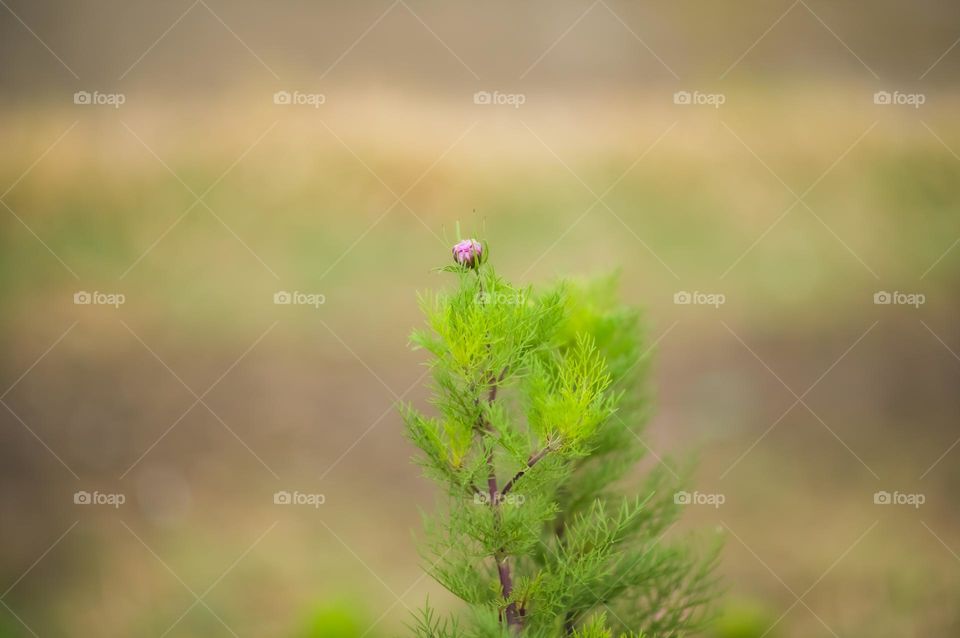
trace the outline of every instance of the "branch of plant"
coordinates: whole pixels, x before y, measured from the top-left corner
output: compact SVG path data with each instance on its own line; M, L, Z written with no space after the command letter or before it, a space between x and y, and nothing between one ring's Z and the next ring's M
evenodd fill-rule
M519 471L505 484L503 489L500 493L501 497L506 496L514 486L517 481L521 478L538 463L545 458L548 454L556 449L557 442L551 440L546 446L534 454L530 456L525 467Z

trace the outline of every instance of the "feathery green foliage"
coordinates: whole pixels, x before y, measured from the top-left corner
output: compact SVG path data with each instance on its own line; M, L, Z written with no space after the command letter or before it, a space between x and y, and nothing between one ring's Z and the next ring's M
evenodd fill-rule
M434 416L426 416L409 405L402 408L408 438L422 451L416 460L444 492L443 507L425 521L427 541L423 549L431 576L469 605L471 614L446 619L427 606L410 627L417 638L501 638L507 636L601 638L662 638L686 635L702 626L717 586L713 571L719 545L698 556L687 544L663 538L680 513L673 497L680 487L675 470L662 464L642 477L630 473L647 450L638 435L648 416L649 397L644 390L649 356L640 343L639 313L618 304L615 277L588 283L561 283L543 291L513 287L480 260L470 266L455 265L441 269L457 278L455 290L421 296L428 327L413 334L412 343L430 353Z

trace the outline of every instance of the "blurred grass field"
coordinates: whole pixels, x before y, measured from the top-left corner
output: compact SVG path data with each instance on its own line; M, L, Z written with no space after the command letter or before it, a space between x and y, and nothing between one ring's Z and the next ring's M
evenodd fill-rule
M943 94L924 113L872 106L868 90L839 92L837 87L784 94L731 93L723 111L676 112L666 95L602 104L557 104L534 95L521 112L488 114L475 105L407 103L392 95L335 96L321 115L308 108L285 113L274 106L239 112L226 102L174 107L167 114L138 110L135 99L120 113L35 112L7 114L3 133L17 153L5 153L2 173L13 188L3 199L84 282L144 287L167 306L179 304L193 317L236 299L234 287L273 290L277 282L332 289L357 301L369 296L357 278L377 279L365 256L381 255L400 265L448 242L454 221L487 229L508 265L535 279L566 272L571 264L646 269L640 285L722 282L776 312L801 313L815 293L837 294L878 274L881 282L915 282L951 244L956 228L952 187L957 161L947 146L957 141L951 116L957 97ZM7 234L5 284L17 295L75 281L23 226ZM923 285L941 286L951 273L949 259L925 276ZM69 132L20 183L18 176L69 128ZM794 197L813 185L804 207ZM594 204L596 196L615 184L603 204ZM362 235L357 252L342 253ZM414 185L400 205L394 196ZM193 202L212 185L203 205ZM11 213L5 223L20 226ZM177 114L191 112L186 124Z
M411 535L433 496L413 465L391 405L398 397L423 402L421 356L406 349L406 334L419 322L415 291L444 283L432 269L445 264L457 223L489 240L496 269L511 279L528 282L621 269L625 298L645 308L656 349L657 413L645 438L655 456L700 456L695 488L728 495L720 510L691 508L687 528L726 528L729 537L723 568L731 595L717 637L778 636L948 636L959 631L955 452L917 479L956 438L960 337L957 323L960 250L949 252L960 232L958 95L943 89L923 109L875 106L870 88L842 84L774 88L730 87L723 109L675 109L669 93L566 99L532 92L521 109L486 109L465 99L416 99L397 93L331 93L322 109L276 107L269 95L165 106L133 95L120 111L8 107L0 119L6 150L0 157L0 185L4 185L0 268L6 397L2 449L4 541L0 572L14 586L1 599L40 635L158 636L187 609L168 636L303 636L393 636L427 593L443 606L453 602L422 573ZM117 511L78 511L69 500L77 486L129 493L131 504ZM270 497L278 488L325 493L327 503L316 511L277 509ZM925 492L923 510L875 507L872 494L880 489ZM72 304L77 290L121 292L127 300L119 309ZM876 306L872 296L879 290L923 292L922 308ZM721 308L675 305L672 296L680 290L724 293ZM321 307L274 305L277 290L320 293ZM16 578L75 521L79 523L22 581ZM829 375L792 412L781 414L829 368ZM11 614L2 619L12 637L24 629ZM203 404L180 416L219 377ZM76 322L49 355L34 361Z

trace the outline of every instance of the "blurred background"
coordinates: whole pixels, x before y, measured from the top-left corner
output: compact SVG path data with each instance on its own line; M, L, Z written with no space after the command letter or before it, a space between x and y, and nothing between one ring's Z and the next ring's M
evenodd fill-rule
M650 449L646 468L662 459L700 459L692 491L722 505L690 504L682 528L725 532L723 616L709 636L930 637L960 634L959 448L960 122L960 4L944 2L829 3L823 0L715 4L689 1L457 2L56 1L1 0L0 5L0 322L4 356L0 365L0 636L394 636L428 595L442 609L457 604L424 574L416 549L420 510L433 507L434 491L413 465L393 405L400 399L425 403L423 356L407 348L407 333L420 323L415 292L449 283L432 269L447 263L457 224L490 242L493 264L510 280L529 283L621 270L625 299L644 308L655 357L656 415L641 436Z

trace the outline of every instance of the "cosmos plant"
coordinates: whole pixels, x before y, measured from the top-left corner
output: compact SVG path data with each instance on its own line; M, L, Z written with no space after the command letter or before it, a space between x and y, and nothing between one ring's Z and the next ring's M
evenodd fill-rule
M440 510L425 519L426 532L422 550L429 574L467 605L447 617L428 605L411 620L411 631L417 638L504 638L508 637L661 638L687 635L705 625L717 587L714 571L719 542L702 552L671 529L679 515L677 470L660 463L642 474L636 468L647 449L639 437L650 411L645 381L649 358L641 343L639 313L618 304L615 278L586 283L562 282L539 291L511 286L493 271L486 243L467 238L453 246L453 264L440 270L455 279L452 289L421 296L427 327L413 333L412 344L430 354L432 416L408 406L402 407L407 436L419 450L416 460L441 489Z

